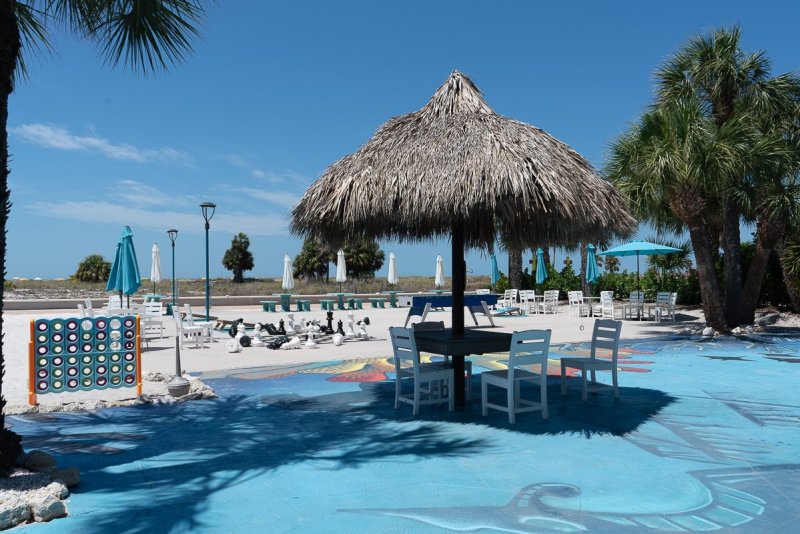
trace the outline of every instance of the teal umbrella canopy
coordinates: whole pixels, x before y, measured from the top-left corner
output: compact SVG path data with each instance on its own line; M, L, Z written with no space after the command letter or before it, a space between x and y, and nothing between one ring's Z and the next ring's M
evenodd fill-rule
M116 291L126 295L130 295L136 292L139 288L141 284L141 280L135 251L132 239L133 234L129 226L125 226L117 246L115 258L113 262L106 289L108 291Z
M490 280L492 285L496 285L500 278L500 275L498 267L496 255L492 253L491 258L491 278Z
M536 283L541 284L547 279L548 275L544 256L544 252L542 248L537 248L536 254L537 258L536 269Z
M660 255L672 253L681 251L679 249L644 241L635 241L598 253L602 256L637 256L637 289L641 292L639 257L641 255Z
M587 246L587 253L586 278L586 282L590 284L594 283L598 279L599 275L597 268L597 265L595 251L595 247L592 243Z

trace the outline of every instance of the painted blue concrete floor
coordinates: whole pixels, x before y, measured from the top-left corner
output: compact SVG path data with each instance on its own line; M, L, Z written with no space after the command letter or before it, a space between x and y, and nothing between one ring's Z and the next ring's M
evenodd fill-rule
M220 532L573 532L677 531L796 532L800 529L800 365L800 338L765 337L747 341L727 339L703 342L681 338L625 342L620 367L621 400L614 401L609 393L598 393L583 404L575 378L568 397L560 397L557 375L550 378L550 420L537 413L521 414L513 427L501 411L481 417L479 378L473 380L472 398L466 410L450 413L441 407L422 407L420 418L412 418L410 405L393 410L392 368L388 357L278 368L264 368L205 375L222 399L168 406L110 409L92 413L9 417L14 429L23 435L26 449L42 448L57 454L59 465L80 467L83 481L70 498L68 518L26 527L32 531L97 533ZM551 373L557 374L558 355L587 353L585 344L553 345ZM475 371L500 367L502 354L474 359Z

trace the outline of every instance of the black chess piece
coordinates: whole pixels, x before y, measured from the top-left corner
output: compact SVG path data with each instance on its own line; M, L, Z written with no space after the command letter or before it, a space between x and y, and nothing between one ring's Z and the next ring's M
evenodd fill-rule
M277 338L268 344L267 343L267 348L275 350L280 349L281 346L289 341L289 338L286 336L282 336Z
M343 329L343 324L342 320L339 320L337 324L337 328L336 333L344 336L345 334L344 330Z
M333 326L333 313L332 311L328 311L326 315L327 315L327 325L325 328L324 333L327 335L331 335L334 333Z
M277 334L284 336L285 336L287 332L286 332L283 319L282 318L279 322L279 326L277 332Z
M362 320L363 324L368 326L370 325L370 321L368 317L364 317Z
M243 347L250 347L251 345L251 339L248 335L243 335L239 340L240 345Z
M237 324L232 324L234 325L231 325L228 331L230 337L235 338L238 332Z
M267 323L265 326L266 332L270 335L279 335L279 332L272 323Z

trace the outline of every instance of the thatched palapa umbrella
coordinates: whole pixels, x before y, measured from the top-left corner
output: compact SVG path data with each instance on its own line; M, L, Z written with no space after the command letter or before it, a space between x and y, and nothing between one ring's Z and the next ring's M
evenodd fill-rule
M291 231L333 246L349 238L396 239L400 241L415 241L451 235L452 252L453 336L463 335L464 314L463 301L465 275L464 246L490 250L497 236L503 234L507 245L527 248L533 243L557 244L605 239L630 229L636 222L629 216L623 198L612 185L600 177L583 157L566 145L536 127L498 115L486 103L480 90L463 74L455 70L421 110L391 119L362 147L328 167L292 210Z

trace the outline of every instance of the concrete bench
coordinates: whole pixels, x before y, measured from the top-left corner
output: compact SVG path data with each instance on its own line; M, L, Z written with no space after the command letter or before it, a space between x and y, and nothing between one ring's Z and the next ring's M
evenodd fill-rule
M363 299L357 298L352 298L348 299L348 309L352 310L359 309L363 309Z
M305 300L297 299L295 302L297 311L310 311L311 309L311 301L309 300Z
M368 298L372 308L384 308L385 306L386 298Z
M276 310L277 301L259 301L262 306L263 311L268 312L275 312Z
M320 300L321 308L323 310L334 311L336 302L338 302L335 300Z

